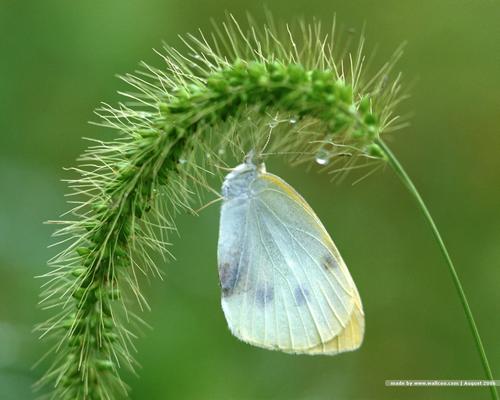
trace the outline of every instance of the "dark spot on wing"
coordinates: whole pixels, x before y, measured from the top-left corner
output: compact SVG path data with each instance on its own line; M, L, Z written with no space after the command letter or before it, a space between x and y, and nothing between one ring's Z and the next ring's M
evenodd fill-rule
M219 264L219 276L222 293L224 297L232 294L238 280L238 270L237 265L234 265L227 262L222 262L224 263Z
M268 304L273 301L274 297L274 292L273 287L268 284L264 283L264 285L262 286L257 287L256 292L256 302L259 306L264 307Z
M301 306L307 303L309 296L309 291L301 286L297 286L294 291L294 298L297 306Z
M333 256L329 253L322 257L321 263L324 268L327 269L332 269L338 267L338 265L336 261Z

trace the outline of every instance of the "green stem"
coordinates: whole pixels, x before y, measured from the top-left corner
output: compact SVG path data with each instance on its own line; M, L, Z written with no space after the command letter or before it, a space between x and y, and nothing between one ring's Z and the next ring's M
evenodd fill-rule
M484 347L470 307L459 277L439 231L427 207L412 181L392 152L382 140L378 139L377 143L387 157L389 164L397 175L413 196L417 202L427 221L428 222L441 251L445 259L452 277L453 282L457 291L476 344L487 379L494 380ZM491 397L495 400L499 400L498 394L496 386L490 386Z

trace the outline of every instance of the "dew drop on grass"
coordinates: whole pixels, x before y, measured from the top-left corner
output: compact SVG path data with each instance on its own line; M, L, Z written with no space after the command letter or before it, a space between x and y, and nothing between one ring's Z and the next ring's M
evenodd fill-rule
M326 165L329 163L331 155L330 154L328 151L322 148L320 149L319 149L315 156L315 160L317 164L322 165Z

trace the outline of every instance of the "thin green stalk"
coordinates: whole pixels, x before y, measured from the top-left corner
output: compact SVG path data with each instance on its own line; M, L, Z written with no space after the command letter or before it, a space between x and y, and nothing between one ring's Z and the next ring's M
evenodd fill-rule
M446 247L439 231L427 207L412 181L396 157L384 142L381 139L375 140L387 157L389 164L397 175L413 196L424 215L432 231L442 253L445 259L452 277L453 282L457 291L468 322L476 344L487 379L494 380L484 347L470 307L459 277ZM499 398L496 386L490 386L490 390L492 399L498 400Z

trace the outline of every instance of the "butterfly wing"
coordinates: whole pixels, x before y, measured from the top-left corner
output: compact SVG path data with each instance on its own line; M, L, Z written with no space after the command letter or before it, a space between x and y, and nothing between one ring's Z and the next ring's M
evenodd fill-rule
M234 199L224 204L222 209L218 256L219 260L219 272L222 289L222 306L229 326L233 334L244 341L260 347L294 353L321 354L332 354L355 349L361 344L364 330L364 318L360 298L351 276L330 237L314 212L301 196L283 180L271 174L260 173L251 185L251 196Z

